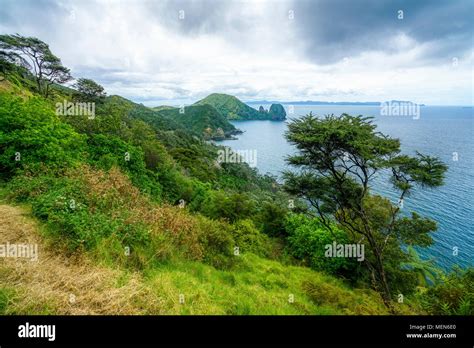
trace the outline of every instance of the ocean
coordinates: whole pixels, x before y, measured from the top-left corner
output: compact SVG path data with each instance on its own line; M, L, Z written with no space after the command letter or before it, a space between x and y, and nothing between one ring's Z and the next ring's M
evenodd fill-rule
M233 121L232 123L244 133L237 136L238 140L227 140L218 143L230 147L234 150L249 150L256 151L257 157L256 166L260 173L269 173L280 179L282 171L290 169L285 162L285 157L296 150L284 139L284 133L287 129L287 122L310 112L318 116L329 114L339 115L345 113L356 115L373 116L378 131L400 140L403 153L414 155L416 151L438 157L450 167L446 174L445 185L435 189L415 189L411 195L404 200L403 211L406 215L415 210L421 215L434 219L438 224L438 230L432 234L435 243L430 247L418 250L423 258L433 258L440 267L448 269L455 265L463 267L474 265L474 122L473 107L449 106L421 106L419 116L382 116L380 106L304 105L291 108L285 106L289 120L285 122L263 121ZM373 191L389 198L396 204L397 192L386 179L383 174L373 181ZM263 105L268 109L270 105Z

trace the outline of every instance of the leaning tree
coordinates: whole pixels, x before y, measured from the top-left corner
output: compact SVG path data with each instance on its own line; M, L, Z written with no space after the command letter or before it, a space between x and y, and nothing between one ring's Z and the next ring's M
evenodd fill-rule
M297 154L287 157L287 162L299 170L294 172L288 171L284 173L285 187L287 191L307 200L312 207L313 215L319 218L330 231L334 223L343 229L354 242L364 243L367 247L369 254L364 261L371 276L374 288L379 291L386 306L391 307L391 291L387 275L385 258L394 257L394 250L401 252L402 245L412 245L427 246L433 242L428 233L436 230L436 223L415 213L410 216L401 213L404 200L416 185L423 187L434 187L442 185L447 166L437 158L416 153L414 157L401 154L399 140L391 138L377 131L370 117L343 115L339 116L329 115L322 118L318 118L310 114L291 122L285 135L288 141L297 147ZM388 199L371 193L375 175L381 175L391 182L399 193L397 202L392 202Z
M51 84L61 84L71 80L70 70L62 65L61 60L52 53L48 45L42 41L34 37L25 37L18 34L12 35L0 35L0 49L3 55L10 60L14 59L18 65L26 66L34 75L39 93L48 98Z

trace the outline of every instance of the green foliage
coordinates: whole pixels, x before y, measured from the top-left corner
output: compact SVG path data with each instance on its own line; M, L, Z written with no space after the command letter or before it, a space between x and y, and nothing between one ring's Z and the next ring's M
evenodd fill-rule
M6 315L8 312L8 308L12 301L15 295L15 291L11 288L4 287L0 287L0 315Z
M223 116L212 106L206 104L204 105L194 105L186 107L182 109L177 108L169 109L161 109L158 113L164 117L174 120L185 127L192 132L206 139L223 139L237 132L237 129Z
M288 209L280 204L273 202L265 201L267 202L263 202L258 216L258 221L261 225L262 231L266 234L270 236L279 237L286 235L285 222L288 213Z
M303 288L310 299L316 304L324 308L338 308L346 315L354 314L358 315L363 314L367 314L371 315L379 313L383 311L383 305L373 303L371 299L372 293L366 290L359 290L351 291L328 279L326 282L303 281Z
M231 255L234 242L228 225L223 222L212 221L203 217L192 218L185 214L178 214L178 207L172 212L166 209L162 210L145 200L117 169L113 169L108 173L92 171L85 167L58 177L52 177L50 171L33 176L16 176L8 185L11 193L10 198L31 203L33 214L47 224L50 237L71 251L82 249L95 253L102 259L108 260L113 264L117 263L138 268L150 267L158 262L175 257L181 257L201 260L220 268L231 267L235 260ZM125 255L125 247L132 251L129 255Z
M415 157L410 157L405 155L401 155L391 158L386 161L385 165L392 169L393 176L391 178L393 185L400 190L408 192L412 188L414 184L418 184L424 187L435 187L443 185L443 180L448 167L437 158L422 154L417 152Z
M146 107L142 105L132 104L130 110L129 116L132 118L141 120L152 126L156 131L167 132L171 131L172 132L180 130L185 132L179 134L184 134L186 138L190 138L192 135L187 132L186 126L171 118L162 115L162 113Z
M133 246L146 244L149 240L149 234L145 227L139 223L127 224L128 212L124 210L117 211L112 215L111 206L107 204L101 205L95 205L96 209L88 209L93 202L87 194L87 190L82 179L67 177L56 178L52 181L49 176L35 178L36 183L44 187L46 182L48 183L48 190L34 196L31 201L34 215L47 222L53 235L60 240L66 237L68 241L67 245L72 250L82 247L89 250L97 247L102 239L113 236L119 239L123 245ZM28 182L27 178L19 179L19 183Z
M210 196L210 198L206 201L206 205L201 208L202 213L212 218L224 218L231 222L250 217L255 210L255 202L249 199L247 195L242 193L225 193L221 191L215 191Z
M235 246L239 247L239 253L241 252L245 253L250 252L261 256L268 257L270 253L270 240L268 236L260 232L255 226L251 219L244 219L243 220L239 220L234 223L231 228L231 233L235 241Z
M107 136L99 134L90 136L88 140L89 155L89 162L97 167L108 170L114 166L118 166L130 175L132 182L144 192L148 193L156 199L160 199L162 190L156 176L146 168L144 154L142 149L129 144L114 136Z
M1 76L0 81L2 81L8 78L8 80L18 87L22 87L22 83L19 81L24 81L26 76L31 77L31 76L25 64L14 64L17 62L22 62L21 57L17 54L13 52L7 52L0 49L0 72Z
M217 270L197 262L185 262L161 266L148 273L148 283L163 300L159 306L165 308L164 314L187 314L246 315L302 315L387 314L387 310L378 299L378 295L370 291L362 291L350 289L331 277L312 271L305 267L285 266L278 262L259 257L251 253L245 253L238 256L239 261L232 270ZM186 306L180 305L175 296L180 293L186 294ZM311 292L316 287L326 291ZM293 294L294 302L289 301L289 294ZM306 284L313 284L312 288Z
M288 250L292 256L302 261L313 269L326 272L331 274L340 275L350 279L356 279L359 274L360 262L353 259L334 257L325 257L326 245L332 245L334 241L338 244L348 244L350 241L346 234L335 226L332 227L332 233L323 225L319 219L309 218L302 214L292 214L288 216L286 223L287 238L288 244L287 243Z
M106 96L106 94L103 87L94 81L90 79L83 78L79 78L76 83L75 87L81 96L85 98L85 100L94 102L99 101Z
M408 246L407 251L410 260L401 264L402 267L406 267L414 271L417 275L419 280L419 284L423 286L427 286L429 284L433 284L437 282L442 273L440 269L436 267L434 259L426 260L421 259L417 252L412 246Z
M222 269L230 268L235 264L236 260L233 254L234 240L229 230L230 230L228 225L224 223L210 220L199 216L198 221L200 230L204 232L200 234L199 241L203 245L204 253L204 261L212 265L217 268Z
M383 168L392 172L390 180L400 192L399 199L401 203L416 184L422 187L436 187L442 185L445 172L448 168L436 158L417 153L415 157L400 155L400 142L376 131L376 127L372 122L371 118L344 114L340 116L329 115L322 118L318 118L311 114L296 120L289 124L286 138L298 148L298 153L289 157L288 163L299 168L299 172L288 172L284 174L286 191L307 200L321 219L322 223L329 229L332 220L350 236L352 241L366 239L368 252L365 263L375 282L375 287L380 291L387 306L390 306L391 294L389 281L399 277L387 274L387 269L399 274L399 267L395 265L403 260L404 255L400 250L402 243L424 246L429 245L432 241L428 234L436 229L436 223L428 219L422 219L414 212L412 218L400 217L400 207L394 206L388 199L370 194L373 176Z
M0 35L0 49L3 55L15 58L20 61L20 65L30 70L35 76L37 84L38 92L44 96L48 97L51 85L64 83L72 79L69 69L63 66L60 59L52 53L48 45L44 42L34 37L25 37L18 34L12 35Z
M474 268L470 268L463 270L457 267L453 269L450 273L442 277L440 281L434 286L430 287L423 293L420 296L423 307L431 313L437 315L474 315Z
M195 103L195 105L209 105L213 107L222 115L228 119L258 119L263 116L259 114L258 111L241 102L236 97L224 94L213 93L205 98Z
M0 94L0 171L3 175L10 176L18 169L35 166L43 164L56 169L66 168L74 165L78 162L85 150L85 139L66 124L62 123L52 110L48 103L36 97L25 100L5 94Z

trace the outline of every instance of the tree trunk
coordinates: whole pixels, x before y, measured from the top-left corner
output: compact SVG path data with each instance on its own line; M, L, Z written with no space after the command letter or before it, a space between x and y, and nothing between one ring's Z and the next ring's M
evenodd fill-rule
M376 243L372 238L368 238L368 240L374 253L375 259L375 265L376 277L378 284L378 291L380 292L383 301L386 307L392 312L391 297L391 293L389 285L387 279L383 263L382 256L378 247Z
M375 252L377 262L376 269L378 274L377 275L381 295L384 303L387 308L388 308L391 312L393 308L391 302L391 293L389 285L387 280L385 271L382 260L381 255L378 254L378 251Z

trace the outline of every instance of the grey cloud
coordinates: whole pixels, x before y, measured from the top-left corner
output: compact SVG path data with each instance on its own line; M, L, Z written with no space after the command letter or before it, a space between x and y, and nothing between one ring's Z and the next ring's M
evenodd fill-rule
M355 1L343 0L322 0L318 1L299 0L292 2L295 14L295 26L300 38L305 42L306 53L315 63L325 64L332 63L347 57L356 56L366 51L375 50L391 53L395 53L395 48L388 46L392 36L403 33L414 39L419 43L432 42L439 47L430 51L427 59L443 58L448 51L450 56L463 54L472 44L473 26L472 16L473 10L473 2L468 0L441 1L435 0L397 0L393 1L381 0L359 0ZM398 19L398 10L403 10L403 19Z
M202 35L210 35L222 38L230 43L238 46L243 50L253 50L265 47L266 42L261 41L268 38L259 38L258 31L263 27L267 26L273 31L271 40L276 41L288 33L286 26L288 22L288 0L280 1L271 0L264 4L265 8L264 14L260 16L252 11L257 7L252 5L252 1L238 0L167 0L163 1L146 1L145 6L147 13L165 27L188 37L196 37ZM184 19L179 19L179 11L184 11ZM290 46L292 42L284 41L285 47Z
M108 82L115 82L117 79L112 76L116 75L124 71L121 69L115 68L93 67L85 66L81 65L77 65L75 68L76 73L82 77L91 78L97 79L96 80L103 83Z
M196 36L205 33L214 33L224 30L228 25L241 26L241 21L234 20L229 24L227 15L234 6L236 1L202 0L169 0L167 1L147 1L145 5L150 15L158 20L164 25L180 32L184 34ZM184 18L180 19L180 11L184 12Z
M153 41L153 27L165 28L178 40L182 37L201 39L202 35L223 39L230 45L223 45L220 40L211 41L212 55L220 55L219 49L230 49L247 54L249 59L275 61L283 58L304 64L308 62L316 63L320 72L337 75L345 73L337 66L328 66L346 57L353 58L369 51L380 51L394 55L398 48L390 43L396 34L405 34L416 41L415 47L420 48L419 44L430 43L422 51L423 57L401 57L400 64L435 66L441 61L458 57L462 66L465 55L472 47L473 23L471 19L474 5L473 0L313 0L269 1L265 4L230 0L144 0L108 2L84 0L0 0L0 33L16 33L35 36L51 45L54 53L63 58L76 77L89 77L114 90L141 96L142 100L148 101L149 89L159 88L156 94L173 95L177 98L198 99L212 92L228 92L245 100L271 98L274 93L311 97L351 95L356 92L350 89L336 90L312 88L313 81L289 81L292 90L285 91L285 86L278 87L277 83L255 84L255 76L265 76L265 68L256 68L243 59L241 64L219 66L222 60L216 59L210 70L205 66L202 72L199 61L192 61L193 51L182 48L183 59L158 59L155 66L146 63L154 60L153 53L160 58L171 56L169 47L163 47L162 51L148 50L148 46L154 45L160 47L161 43ZM146 45L140 53L141 66L121 64L120 58L127 53L127 42L108 48L117 60L110 55L96 55L101 58L84 61L84 52L71 53L75 48L75 41L96 44L97 40L86 30L89 24L107 23L111 20L124 20L122 29L132 32ZM70 22L71 8L77 8L79 15L91 14L84 19ZM186 75L175 73L182 62L191 64ZM398 68L397 58L387 63L387 69ZM404 10L404 20L397 20L397 10ZM294 10L295 20L288 21L288 10ZM113 26L111 34L97 36L114 40ZM185 20L178 19L179 10L185 10ZM229 78L229 72L233 68L237 74L234 79ZM127 16L129 7L134 9L129 23ZM170 76L179 76L172 82ZM205 73L213 75L207 78ZM259 90L255 85L263 86ZM83 45L81 49L89 49Z
M70 11L67 5L69 1L59 2L47 0L0 0L0 25L6 28L11 27L21 28L25 30L33 29L37 32L36 36L40 36L40 32L47 32L63 30L60 25L58 28L55 24L59 24L64 17L70 16Z

